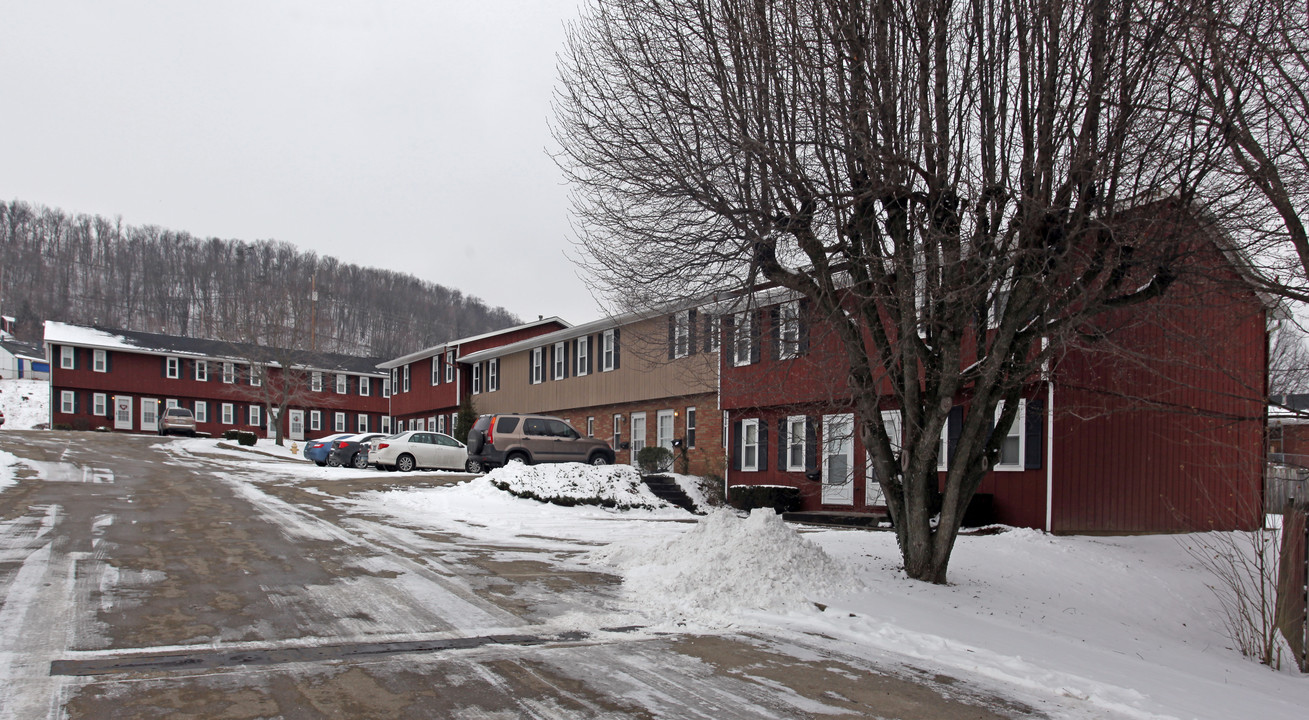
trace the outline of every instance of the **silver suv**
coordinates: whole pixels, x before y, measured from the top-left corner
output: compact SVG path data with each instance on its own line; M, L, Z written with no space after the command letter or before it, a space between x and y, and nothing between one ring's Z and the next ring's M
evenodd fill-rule
M607 442L601 439L583 436L560 418L540 415L511 414L481 415L469 433L467 439L468 471L476 473L512 462L535 463L580 462L596 465L610 465L616 457Z
M180 407L170 407L165 410L158 420L158 435L168 435L174 433L184 433L190 436L194 437L196 433L196 423L192 410Z

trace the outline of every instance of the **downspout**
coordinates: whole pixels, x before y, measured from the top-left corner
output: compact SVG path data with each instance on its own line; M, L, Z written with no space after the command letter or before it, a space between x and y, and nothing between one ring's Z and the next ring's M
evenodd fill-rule
M1053 376L1051 369L1051 361L1047 358L1044 363L1043 372L1047 385L1047 397L1046 410L1047 414L1046 465L1045 531L1048 533L1052 532L1053 464L1054 416L1054 406L1055 396ZM1042 338L1042 350L1048 349L1048 338Z

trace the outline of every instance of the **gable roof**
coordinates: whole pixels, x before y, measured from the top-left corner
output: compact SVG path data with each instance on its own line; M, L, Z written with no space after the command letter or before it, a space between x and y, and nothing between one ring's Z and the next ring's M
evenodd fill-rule
M419 360L439 354L450 348L514 332L550 324L557 324L567 328L572 327L569 323L556 316L535 321L477 335L448 341L445 343L429 347L400 357L379 362L378 367L385 369L395 368Z
M97 349L117 350L156 355L170 355L243 362L255 361L279 368L281 360L288 359L293 366L322 370L382 376L382 372L376 368L381 359L332 353L272 348L259 344L95 327L90 327L47 321L45 325L45 344L72 345Z
M44 351L37 346L10 338L6 338L0 341L0 347L15 357L42 362L46 360Z

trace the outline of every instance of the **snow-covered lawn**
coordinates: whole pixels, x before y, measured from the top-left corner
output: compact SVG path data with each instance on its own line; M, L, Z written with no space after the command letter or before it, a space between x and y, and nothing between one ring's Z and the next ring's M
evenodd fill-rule
M750 632L828 645L832 651L928 667L1024 701L1057 718L1085 717L1254 719L1305 718L1309 712L1309 676L1274 672L1242 657L1224 636L1218 604L1205 584L1212 581L1187 552L1191 536L1059 537L1017 529L993 535L961 537L953 557L950 586L934 586L904 579L892 532L796 529L766 511L743 517L726 510L698 519L677 509L616 510L593 506L562 507L512 496L494 487L496 482L521 484L529 477L517 468L443 488L373 492L356 501L361 508L415 527L438 527L491 543L554 549L558 563L621 574L631 604L628 611L651 630ZM577 465L535 467L532 473L546 488L579 485Z
M31 429L39 424L48 423L50 419L49 407L50 393L50 386L47 381L27 379L1 379L0 384L0 409L5 417L5 423L0 430L20 430Z

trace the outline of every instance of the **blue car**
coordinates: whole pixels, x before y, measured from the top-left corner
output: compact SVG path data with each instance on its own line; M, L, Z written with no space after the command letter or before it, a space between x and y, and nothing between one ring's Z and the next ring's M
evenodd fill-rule
M321 467L326 465L327 458L331 450L332 443L334 440L352 435L352 433L336 433L319 439L306 441L303 456L308 460L312 461L317 465Z

